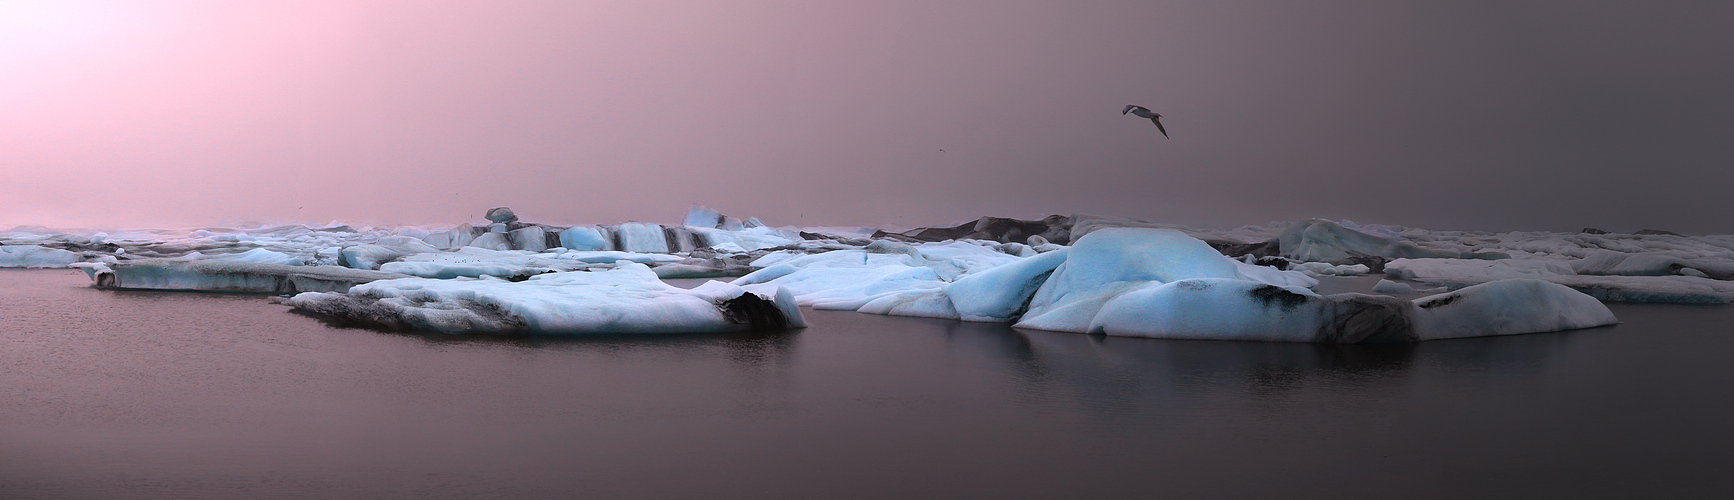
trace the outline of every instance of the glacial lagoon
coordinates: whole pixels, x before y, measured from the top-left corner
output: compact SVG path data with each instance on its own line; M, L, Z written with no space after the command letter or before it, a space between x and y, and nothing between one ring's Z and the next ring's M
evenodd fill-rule
M1561 332L1373 346L1145 339L1016 329L998 324L806 310L810 328L771 333L560 337L484 336L391 332L341 326L270 302L262 295L100 290L76 270L0 270L0 498L1131 498L1706 498L1734 496L1730 389L1734 387L1734 306L1610 303L1618 325ZM1375 278L1324 279L1321 294L1370 288Z

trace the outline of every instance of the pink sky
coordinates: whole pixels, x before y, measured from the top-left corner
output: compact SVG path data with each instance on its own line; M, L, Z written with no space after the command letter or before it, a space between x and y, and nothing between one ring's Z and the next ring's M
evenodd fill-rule
M1375 1L1300 3L1274 0L1195 2L715 2L13 1L0 6L0 226L230 224L246 221L453 223L475 220L490 206L510 206L527 220L548 223L675 222L692 202L777 224L941 224L986 215L1025 217L1083 212L1196 224L1234 225L1319 216L1444 229L1663 229L1729 233L1730 133L1734 131L1734 41L1722 24L1733 11L1710 3L1524 2L1471 6ZM1173 139L1163 139L1148 122L1118 114L1130 102L1160 111Z

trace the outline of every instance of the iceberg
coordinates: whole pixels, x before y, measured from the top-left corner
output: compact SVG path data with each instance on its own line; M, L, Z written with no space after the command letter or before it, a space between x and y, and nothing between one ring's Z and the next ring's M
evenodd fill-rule
M1120 336L1183 339L1239 340L1333 343L1387 343L1419 340L1410 327L1405 312L1411 305L1397 298L1356 294L1321 296L1301 287L1271 285L1252 281L1217 278L1192 278L1167 283L1151 282L1106 300L1082 332Z
M1416 341L1476 335L1496 335L1543 332L1610 324L1615 321L1604 305L1593 297L1565 287L1533 279L1504 280L1473 286L1447 294L1406 301L1392 297L1349 293L1321 296L1308 289L1317 282L1293 272L1248 265L1215 253L1207 243L1170 229L1104 228L1080 238L1031 298L1028 309L1014 327L1138 337L1340 343ZM1242 269L1281 273L1264 275L1246 273Z
M1067 258L1042 285L1031 299L1028 311L1015 326L1047 330L1087 332L1092 319L1106 301L1117 295L1154 283L1163 283L1198 278L1213 278L1245 281L1304 289L1316 285L1317 281L1301 273L1245 264L1222 255L1204 242L1177 230L1144 228L1102 228L1079 238L1068 253Z
M413 278L377 281L354 287L343 293L301 293L285 301L296 309L391 328L461 333L597 334L606 333L696 333L799 328L807 325L790 292L777 287L744 287L713 281L689 290L666 285L644 264L624 263L611 270L594 272L576 271L536 275L518 283L491 278L442 280Z
M1416 338L1423 340L1549 332L1614 324L1617 320L1610 310L1596 298L1561 285L1537 279L1508 279L1472 286L1453 292L1414 299L1417 308L1410 310Z

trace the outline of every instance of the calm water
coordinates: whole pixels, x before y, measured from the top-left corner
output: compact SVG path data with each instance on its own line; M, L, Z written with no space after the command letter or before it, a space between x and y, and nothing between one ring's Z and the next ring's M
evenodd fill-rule
M1734 495L1734 307L1615 305L1621 325L1565 333L1446 341L1382 348L1112 338L850 313L810 312L811 329L778 334L552 339L493 338L391 333L332 327L255 296L93 290L77 271L0 271L0 497L10 498L1403 498L1727 498Z

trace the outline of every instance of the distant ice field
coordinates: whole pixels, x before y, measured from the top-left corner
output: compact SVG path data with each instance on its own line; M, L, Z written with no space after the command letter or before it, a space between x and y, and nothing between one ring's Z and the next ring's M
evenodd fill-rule
M1394 342L1567 330L1617 322L1602 302L1727 303L1734 299L1734 235L1692 236L1653 231L1644 234L1440 231L1319 219L1226 229L1206 229L1083 215L1029 221L988 217L954 226L892 231L874 228L774 227L695 205L679 226L634 222L610 225L554 226L522 222L508 208L490 211L486 220L452 226L375 227L343 225L98 231L20 227L0 231L0 267L81 268L98 287L283 294L291 307L394 327L454 332L549 334L720 331L803 324L795 304L827 310L1010 324L1023 328L1128 336L1338 343ZM1318 288L1320 277L1368 276L1383 279L1364 293L1335 293ZM679 292L661 279L727 278L726 291Z

